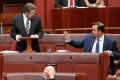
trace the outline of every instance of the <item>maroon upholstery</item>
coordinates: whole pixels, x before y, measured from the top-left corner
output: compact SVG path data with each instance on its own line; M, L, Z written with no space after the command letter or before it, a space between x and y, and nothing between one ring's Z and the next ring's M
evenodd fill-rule
M100 57L104 57L104 53L103 56L99 56L103 54L97 55L99 54L85 53L78 53L68 52L66 53L14 53L8 54L10 53L3 54L3 65L2 63L0 64L4 67L2 68L1 66L1 72L3 68L3 72L7 73L10 72L43 72L43 71L47 64L48 65L52 65L56 68L56 72L62 72L69 73L67 72L75 73L73 72L78 73L87 73L87 79L94 80L103 80L103 78L105 78L107 70L106 72L106 68L107 69L109 64L105 61L107 61L107 57L106 59ZM104 75L101 74L105 73L104 74Z
M11 49L11 45L14 41L10 36L9 34L3 34L1 35L0 36L0 41L1 51L4 50L10 50Z
M4 54L3 55L3 72L33 72L34 70L34 68L32 64L31 56L28 54L24 54L24 55L21 53L7 53L9 54L6 53Z
M2 55L5 55L3 56L4 60L3 64L4 62L4 64L9 63L31 63L32 61L31 56L28 54L24 54L24 55L21 53L13 53L15 54L11 53L12 54L8 53L9 54L6 53Z
M82 54L72 55L72 59L74 66L74 72L84 72L88 74L87 77L88 80L90 79L91 80L101 80L100 77L100 66L99 61L100 63L99 59L100 61L99 56L98 54L94 54L88 53L84 54L80 53Z
M71 64L70 57L69 55L65 55L62 53L43 53L39 54L35 54L31 55L32 57L32 59L34 63L38 63L39 67L40 67L42 64L44 68L45 66L43 65L53 65L56 69L57 72L61 72L59 71L64 72L72 72L72 68ZM61 69L62 68L59 66L65 67Z
M39 80L39 77L43 75L40 73L6 73L8 74L4 74L4 80ZM80 73L79 76L75 73L56 73L55 76L56 80L88 80L86 78L86 74L84 73ZM79 77L81 78L78 78Z
M50 64L63 63L70 63L70 56L68 56L70 55L66 56L62 53L50 53L52 54L48 53L44 53L36 54L38 53L34 54L31 54L32 58L32 61L35 62L43 63Z
M14 41L11 46L11 50L14 51L16 51L16 41Z
M65 49L70 50L76 52L81 52L84 50L80 49L74 48L69 45L66 45L65 42L64 35L62 34L45 34L42 39L39 39L39 44L41 48L41 52L47 52L48 51L49 53L49 50L54 51L58 50L59 49ZM10 36L9 34L4 34L0 35L0 45L1 49L0 50L11 50L12 44L14 41ZM71 38L76 40L80 40L84 38L87 34L70 34ZM108 35L115 39L117 42L118 49L120 50L120 35L118 34L106 34Z

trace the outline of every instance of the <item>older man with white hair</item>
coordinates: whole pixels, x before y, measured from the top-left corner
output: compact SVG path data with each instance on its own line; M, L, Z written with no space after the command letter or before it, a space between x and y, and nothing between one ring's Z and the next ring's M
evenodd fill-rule
M43 74L43 76L38 79L40 80L56 80L54 76L55 74L55 68L52 66L48 66L46 67L45 68Z

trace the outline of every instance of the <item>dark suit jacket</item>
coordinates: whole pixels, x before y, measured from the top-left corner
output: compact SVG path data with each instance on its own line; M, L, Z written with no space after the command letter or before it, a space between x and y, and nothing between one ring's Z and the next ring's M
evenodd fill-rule
M31 20L31 23L29 35L27 35L25 28L23 19L23 15L17 15L19 16L15 16L13 19L11 33L11 37L16 40L16 35L18 34L22 36L23 37L29 37L31 35L35 34L39 35L40 38L42 38L43 34L43 32L40 18L36 16ZM17 43L16 50L21 52L25 50L26 50L26 41L24 40L19 41ZM38 40L32 40L32 49L38 52L40 51Z
M55 2L55 6L56 8L67 7L68 5L68 0L56 0ZM81 7L79 6L85 6L84 0L75 0L75 6Z
M79 48L83 48L84 50L84 52L91 52L92 50L93 45L95 40L95 37L93 35L90 35L86 36L83 40L79 41L72 40L69 44L73 46L74 47ZM116 57L120 57L120 54L118 52L116 41L114 40L110 37L106 35L105 34L104 38L103 51L107 51L108 50L113 51L113 56Z

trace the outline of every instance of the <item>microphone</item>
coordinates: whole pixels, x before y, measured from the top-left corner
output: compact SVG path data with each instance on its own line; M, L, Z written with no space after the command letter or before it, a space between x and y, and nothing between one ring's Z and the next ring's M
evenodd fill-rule
M32 56L30 56L31 61L32 60Z
M72 71L74 74L74 64L72 58L72 56L70 56L70 61L72 65Z

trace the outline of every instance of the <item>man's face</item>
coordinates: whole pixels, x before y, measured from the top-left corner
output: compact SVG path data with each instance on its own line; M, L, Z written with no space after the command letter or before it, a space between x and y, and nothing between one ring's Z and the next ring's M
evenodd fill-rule
M92 28L92 33L95 37L99 37L100 33L100 31L98 31L98 26L97 25L93 25Z
M35 14L35 10L31 10L28 14L27 16L29 19L33 19L33 18Z

